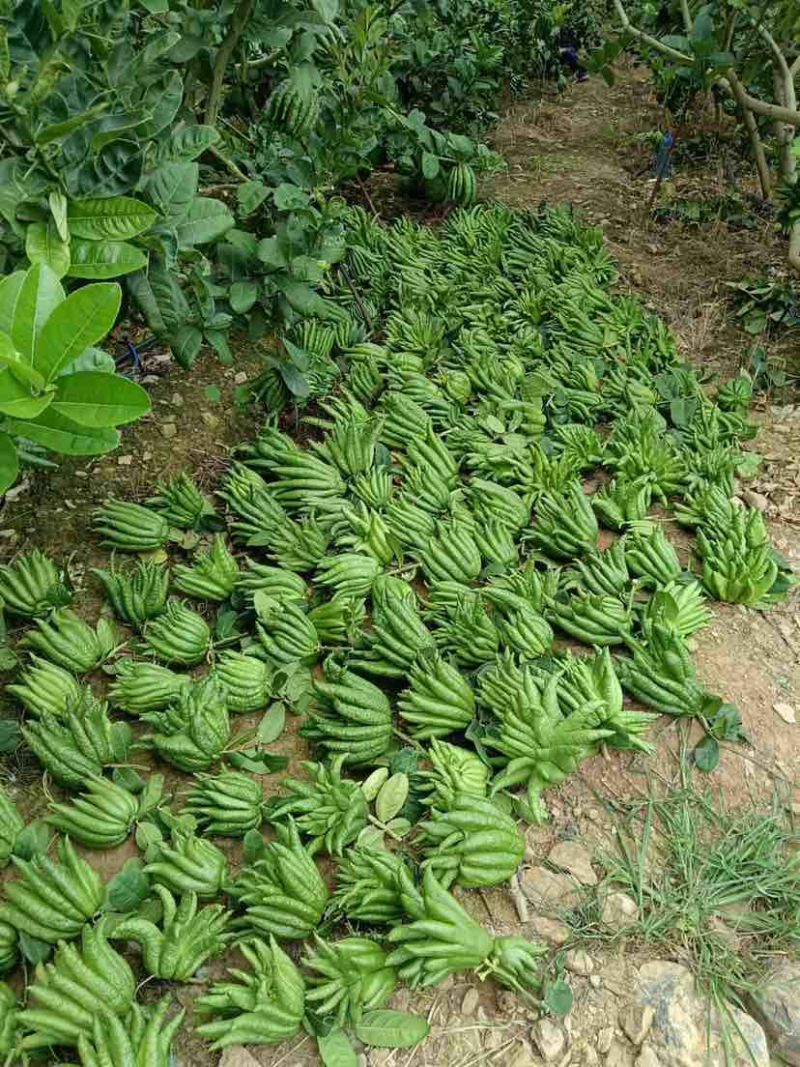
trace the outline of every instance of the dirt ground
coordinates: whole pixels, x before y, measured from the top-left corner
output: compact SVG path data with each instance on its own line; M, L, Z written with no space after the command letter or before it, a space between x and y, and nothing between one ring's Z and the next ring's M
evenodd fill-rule
M509 161L508 171L491 181L490 194L518 208L546 202L573 202L591 222L601 226L622 270L622 285L641 295L672 328L686 356L727 377L744 364L752 341L735 324L723 283L748 278L780 265L781 248L768 226L738 232L721 223L692 230L649 220L645 208L650 191L649 164L652 153L638 135L658 127L661 117L644 72L627 67L612 89L598 79L574 85L556 99L513 104L495 133L495 145ZM26 479L0 513L0 558L36 546L70 562L74 576L95 588L87 570L105 559L91 533L91 511L106 496L144 497L159 478L186 468L210 489L234 447L254 433L256 419L234 403L236 394L257 372L257 360L246 352L224 371L206 354L189 376L155 356L146 367L156 414L126 431L120 451L88 464L66 463L57 471ZM750 745L726 746L713 782L734 802L765 797L780 783L800 814L800 727L775 713L775 704L800 705L800 605L796 596L768 614L717 605L713 624L697 636L698 673L707 688L740 707ZM433 1037L419 1050L369 1053L369 1067L476 1067L481 1063L517 1067L536 1067L528 1036L533 1018L513 999L488 985L459 979L422 996L399 991L392 1004L426 1012ZM547 795L552 821L529 832L528 863L541 862L556 841L570 838L605 847L614 833L610 814L616 802L646 792L649 773L668 781L674 775L679 738L675 725L665 722L657 731L657 757L648 760L620 753L588 761L562 788ZM759 476L746 488L766 511L777 548L800 567L800 412L789 395L757 405L762 432L751 445L763 457ZM569 1024L573 1064L599 1062L578 1050L595 1046L608 1009L597 990L619 987L626 960L611 954L594 953L596 984L585 975L573 977L579 997ZM470 906L497 932L538 936L533 916L522 924L508 891L500 889L470 896ZM301 1067L319 1063L311 1039L302 1034L292 1045L252 1050L253 1061L263 1067ZM721 169L712 163L702 169L676 167L670 194L721 181ZM178 1043L179 1064L206 1067L218 1058L189 1037ZM785 340L770 347L770 353L800 366L800 353ZM297 739L287 734L279 745L295 759L303 754ZM116 870L125 857L121 851L108 868ZM188 1004L189 988L177 993ZM580 1006L597 999L591 1011Z

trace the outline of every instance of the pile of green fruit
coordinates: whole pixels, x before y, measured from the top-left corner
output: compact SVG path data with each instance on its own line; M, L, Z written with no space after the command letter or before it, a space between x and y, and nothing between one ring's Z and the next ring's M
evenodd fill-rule
M197 999L198 1031L215 1045L282 1043L306 1026L329 1058L354 1035L365 1044L409 1045L426 1037L425 1020L384 1009L398 982L426 988L454 973L475 972L552 1009L535 944L494 934L471 918L453 891L507 884L525 853L518 821L546 816L542 790L561 781L602 745L646 753L653 713L697 717L707 729L704 763L718 738L739 735L738 715L699 683L686 642L710 620L709 597L762 608L784 595L791 577L770 546L761 516L733 498L750 394L747 378L734 379L709 398L662 323L632 298L611 292L617 274L597 231L584 228L564 209L523 215L490 205L454 213L438 232L404 221L383 228L359 210L351 212L347 274L325 294L325 316L303 323L308 369L331 385L301 446L272 420L230 465L212 503L185 474L162 486L145 504L110 500L95 523L112 562L96 572L110 611L92 624L73 611L69 577L38 551L0 568L0 596L10 617L31 627L11 634L22 668L8 690L23 707L22 737L55 784L48 816L26 827L7 796L0 807L0 856L17 867L0 903L0 964L10 972L21 956L37 965L20 1005L10 986L0 986L0 1053L76 1055L84 1067L166 1067L183 1013L136 999L137 974L180 984L235 944L245 962ZM287 711L296 715L317 759L266 797L260 776L284 769L287 761L268 747L282 734ZM141 853L106 885L76 848L111 849L133 837ZM682 561L666 533L672 519L697 532L693 560ZM269 371L261 394L279 405L282 378ZM350 323L360 314L366 339L352 347ZM121 947L138 945L136 975ZM305 940L303 956L284 946ZM345 921L351 934L331 938Z

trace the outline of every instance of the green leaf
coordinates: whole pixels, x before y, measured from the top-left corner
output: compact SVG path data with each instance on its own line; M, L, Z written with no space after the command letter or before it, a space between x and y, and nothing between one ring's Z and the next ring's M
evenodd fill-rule
M543 991L543 999L546 1009L553 1015L565 1017L571 1011L573 1004L573 992L568 983L563 980L560 979L546 982Z
M197 197L190 204L185 214L176 227L176 233L179 249L189 249L210 242L220 237L234 225L234 218L225 204L218 200L211 198Z
M694 750L694 758L696 766L702 771L710 773L718 766L720 755L719 743L714 737L707 735L698 744Z
M70 202L68 208L69 231L71 236L93 241L125 241L142 233L151 227L158 216L156 210L145 202L125 196L102 198L89 198Z
M95 428L112 427L132 422L150 411L151 403L147 392L138 384L118 375L101 372L79 372L57 380L55 396L51 407L80 426Z
M52 953L54 946L47 942L34 938L21 929L18 933L20 950L27 961L35 965L43 962L49 958Z
M207 401L212 404L218 404L221 400L221 391L219 387L215 385L207 385L204 390L204 394Z
M119 445L120 435L118 431L110 429L84 430L58 413L47 410L34 421L13 419L8 422L7 429L15 435L27 438L44 447L58 453L68 455L99 455L113 450Z
M261 205L268 195L270 190L266 184L260 181L248 181L237 187L237 199L240 215L247 216L251 214Z
M59 236L55 226L51 221L46 222L36 222L29 224L26 231L25 248L26 254L31 264L46 264L60 278L67 272L70 260L69 243L62 240Z
M20 724L18 720L14 719L0 719L0 754L5 754L14 753L20 742Z
M45 323L57 306L65 300L65 293L57 274L45 264L37 264L24 274L14 304L10 333L14 346L26 362L33 364L36 341Z
M170 138L159 143L157 154L158 162L177 161L190 161L195 159L220 140L220 136L215 127L206 125L186 126L181 125L172 130Z
M259 725L256 737L258 742L265 745L275 742L282 734L285 726L285 707L283 703L277 702L266 711Z
M288 766L288 757L275 755L253 749L242 752L233 752L228 754L228 761L235 769L244 770L257 774L263 774L272 773L283 770Z
M383 785L378 793L375 803L375 812L378 819L384 824L396 816L403 807L408 796L409 788L409 778L405 773L400 772L391 776Z
M170 346L174 356L179 365L185 369L189 369L200 353L202 342L202 332L198 327L188 324L179 328L170 338Z
M121 297L120 287L114 283L94 283L86 286L72 293L53 310L42 327L37 339L33 361L35 368L43 374L48 381L54 379L60 370L79 356L86 349L98 343L113 328L120 307Z
M424 1017L406 1012L385 1009L365 1013L355 1028L355 1034L365 1045L384 1048L408 1048L420 1043L429 1035L429 1024Z
M125 913L133 911L146 899L150 892L150 884L147 876L144 872L141 860L134 858L127 860L120 872L112 879L107 888L107 902L113 910Z
M0 413L17 419L30 419L37 418L50 404L52 400L52 390L40 395L35 394L29 386L19 381L10 369L0 370Z
M255 280L235 281L231 286L228 297L231 308L236 314L246 314L253 306L258 298L259 290L259 285Z
M197 163L188 161L174 161L165 163L152 173L148 179L146 188L147 194L158 206L165 216L179 217L185 213L196 196L199 180L199 167Z
M289 183L281 183L273 190L273 201L277 210L282 211L291 211L307 207L310 201L309 195L303 190L297 186Z
M102 280L114 278L146 268L148 258L145 252L131 244L124 242L102 241L87 241L75 238L70 244L70 263L67 272L67 276L85 279Z
M423 177L429 181L435 179L439 173L440 167L439 159L435 154L425 151L422 154L421 166Z
M50 208L54 226L59 237L63 242L69 241L69 229L67 223L67 216L68 204L67 199L63 193L53 189L48 195L48 204Z
M154 846L160 845L163 840L163 834L160 828L154 823L147 821L143 821L137 824L135 835L135 841L137 846L142 852L146 852Z
M258 242L256 254L259 260L267 265L276 269L284 268L289 264L285 253L282 248L278 238L274 237L265 238Z
M384 766L376 768L364 781L361 786L362 791L366 800L371 803L377 796L380 790L389 777L389 768Z
M30 860L34 856L47 852L51 835L50 828L43 822L38 819L28 824L19 834L14 844L14 854L24 860Z
M20 291L28 274L20 270L0 278L0 331L10 336L12 332L12 325L16 306Z
M286 386L293 395L298 398L306 398L310 393L310 385L302 373L293 364L286 362L281 362L278 368L281 376Z
M317 1035L318 1051L324 1067L357 1067L357 1056L349 1039L342 1029L335 1029L326 1035Z
M252 829L247 831L243 838L244 861L247 865L251 865L261 858L265 849L265 843L260 831L256 829Z

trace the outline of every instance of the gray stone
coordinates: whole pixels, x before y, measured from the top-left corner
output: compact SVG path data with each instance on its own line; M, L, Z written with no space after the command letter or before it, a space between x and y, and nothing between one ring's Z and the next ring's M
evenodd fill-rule
M654 1016L647 1040L649 1050L656 1056L661 1067L769 1067L769 1055L764 1031L752 1017L732 1006L728 1006L731 1018L720 1019L717 1012L697 990L691 972L680 964L663 961L653 961L640 966L637 979L636 1002L653 1008ZM726 1058L723 1030L727 1033L731 1046L731 1056Z
M230 1046L224 1050L218 1063L218 1067L260 1067L258 1061L242 1046Z
M619 1016L619 1025L633 1045L638 1047L643 1043L649 1032L655 1015L654 1008L648 1004L631 1004L621 1009Z
M461 1014L465 1016L471 1016L475 1014L480 1002L480 998L477 989L470 987L464 996L461 1006Z
M507 1054L509 1058L505 1061L509 1067L540 1067L540 1062L535 1058L530 1045L525 1040L521 1040L512 1045Z
M603 1055L607 1054L614 1040L614 1027L605 1027L599 1031L596 1042L598 1051Z
M564 841L555 845L548 854L548 861L554 866L570 874L582 885L593 886L597 884L597 876L592 867L590 854L584 846L575 841Z
M639 915L637 903L629 896L622 892L612 892L605 896L601 903L600 917L603 924L610 928L620 930L628 929L638 922Z
M564 923L548 917L534 915L531 919L529 924L536 938L545 941L554 946L559 947L563 945L569 940L571 932L569 927Z
M787 961L779 960L774 963L766 980L760 984L758 995L750 1000L753 1012L765 1029L771 1040L773 1053L780 1055L792 1067L800 1066L800 964Z
M635 1062L635 1067L661 1067L660 1061L657 1055L649 1046L645 1045L641 1050Z
M546 913L553 914L575 907L579 903L581 896L579 888L567 874L553 872L541 865L523 870L519 877L520 888L527 899L538 909Z
M161 424L160 429L162 436L168 439L174 438L177 434L177 427L175 423L166 422Z
M576 975L585 976L590 975L594 969L594 964L590 955L583 949L569 950L565 955L565 968Z
M741 499L745 504L762 512L766 511L769 504L768 498L764 495L751 489L743 489L740 494Z
M546 1063L554 1063L560 1060L566 1051L567 1043L566 1035L563 1029L548 1017L544 1017L534 1024L531 1031L531 1037L535 1046Z
M633 1067L633 1061L634 1055L632 1051L624 1042L616 1037L612 1042L605 1059L605 1063L606 1067Z

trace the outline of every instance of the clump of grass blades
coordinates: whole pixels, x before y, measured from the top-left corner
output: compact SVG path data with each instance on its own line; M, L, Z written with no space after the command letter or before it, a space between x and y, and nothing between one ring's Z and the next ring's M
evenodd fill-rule
M630 937L686 963L722 1019L736 1025L726 1005L744 1006L763 976L765 958L800 948L800 832L793 825L784 801L776 794L771 805L738 809L728 808L716 791L696 788L687 769L682 771L679 781L660 794L652 786L646 799L629 803L618 824L618 850L604 857L609 888L625 892L636 901L640 914L636 925L623 931L608 931L589 910L575 917L576 933L584 939L617 940Z

